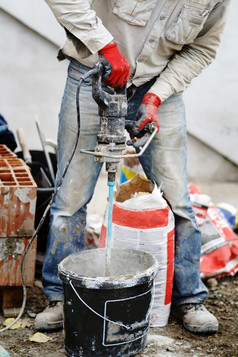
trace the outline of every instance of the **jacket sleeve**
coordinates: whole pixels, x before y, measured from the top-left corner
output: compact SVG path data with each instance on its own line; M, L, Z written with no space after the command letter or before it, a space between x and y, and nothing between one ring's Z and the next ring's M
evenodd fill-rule
M95 11L92 10L91 7L92 0L69 0L65 1L61 0L44 0L48 4L59 23L66 29L83 43L87 47L91 54L95 54L102 48L113 40L113 37L107 29L103 25L101 20L96 15Z
M225 24L227 12L230 2L230 0L224 0L212 10L207 19L202 30L194 41L190 44L184 45L182 49L174 55L149 91L158 95L163 102L165 100L170 96L174 94L183 92L190 84L193 78L197 77L202 71L206 67L215 59L218 46L219 46Z

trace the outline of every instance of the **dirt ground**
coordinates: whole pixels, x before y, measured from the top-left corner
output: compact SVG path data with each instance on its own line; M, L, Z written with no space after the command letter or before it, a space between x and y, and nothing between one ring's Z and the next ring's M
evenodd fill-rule
M202 357L209 356L224 357L238 357L238 275L232 277L224 277L220 279L213 279L206 282L209 288L209 296L206 302L206 307L217 316L220 324L218 333L210 336L200 336L187 332L181 324L171 318L168 325L162 328L152 328L149 330L147 347L136 357ZM4 347L12 357L29 357L33 356L52 357L62 357L66 356L64 352L64 336L62 331L58 331L44 334L51 339L47 342L34 342L29 340L36 332L34 329L34 315L39 312L46 306L47 302L43 292L40 280L37 279L34 287L28 288L27 303L25 312L22 318L27 326L12 330L7 330L0 334L0 345ZM0 319L1 325L5 319L1 314Z

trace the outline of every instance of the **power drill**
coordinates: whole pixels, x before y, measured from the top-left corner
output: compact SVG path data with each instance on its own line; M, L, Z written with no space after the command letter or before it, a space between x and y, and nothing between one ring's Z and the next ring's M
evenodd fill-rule
M95 65L98 69L97 73L92 76L92 95L99 107L100 125L100 131L97 136L97 144L95 148L95 161L106 163L106 170L108 173L108 182L113 182L115 179L118 164L126 147L125 124L125 118L127 114L127 106L126 87L115 89L115 94L110 94L102 89L102 77L104 69L103 65L100 62ZM100 153L100 156L96 155Z
M90 72L92 73L92 96L98 105L100 120L100 131L97 136L97 144L94 151L81 150L82 153L94 155L96 162L106 162L106 170L108 173L108 178L109 196L107 238L107 267L110 267L110 245L112 233L112 221L113 199L113 188L115 184L117 168L120 161L120 159L127 157L138 157L142 155L157 132L156 127L148 125L143 130L143 134L139 133L139 139L130 141L129 144L141 150L136 154L124 155L123 152L126 148L126 138L125 134L127 109L127 104L126 87L116 89L111 95L109 92L102 89L102 78L104 71L104 65L99 61ZM132 129L135 123L127 123L127 128Z
M98 105L100 120L100 131L97 136L97 144L94 151L80 150L86 154L90 154L95 156L95 161L106 163L106 170L108 173L108 182L113 182L115 179L118 164L122 158L129 157L140 157L151 142L157 131L155 123L150 123L145 126L141 132L138 132L134 121L130 121L126 120L127 110L127 102L126 87L120 88L116 88L113 94L108 93L102 89L102 78L104 71L104 65L99 61L94 67L92 78L92 94L94 99ZM124 155L123 152L126 148L126 144L137 149L137 154ZM125 128L130 134L130 132L137 136L126 142Z

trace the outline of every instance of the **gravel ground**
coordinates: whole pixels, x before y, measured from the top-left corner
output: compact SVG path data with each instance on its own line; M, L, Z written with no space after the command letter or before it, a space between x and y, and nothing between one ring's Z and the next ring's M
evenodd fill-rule
M220 324L218 333L210 336L200 336L187 332L180 323L171 318L168 325L162 328L151 328L148 335L148 343L144 351L138 354L137 357L201 357L209 356L224 357L238 357L238 275L232 277L226 277L219 279L213 279L206 282L209 288L209 296L206 302L206 307L217 316ZM22 319L26 326L13 330L7 330L0 335L0 344L7 350L11 357L30 357L34 356L51 357L64 357L64 336L62 331L58 331L45 334L49 341L39 343L28 340L37 332L34 329L34 315L42 310L47 304L47 300L44 295L40 281L36 280L34 287L28 288L27 305ZM0 323L4 322L4 317L0 315Z

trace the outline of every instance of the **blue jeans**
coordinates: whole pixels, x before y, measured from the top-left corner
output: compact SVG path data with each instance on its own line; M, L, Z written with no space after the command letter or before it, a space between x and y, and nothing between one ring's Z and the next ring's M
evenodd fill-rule
M162 186L162 190L175 215L175 270L173 300L174 305L192 302L203 302L207 295L207 289L200 279L200 263L201 235L197 225L191 203L187 186L187 168L186 157L187 153L185 112L181 95L173 95L159 107L159 116L160 130L141 158L141 163L148 178ZM91 200L102 165L95 162L93 156L80 153L80 148L93 150L96 144L96 137L99 130L100 120L98 114L98 107L91 95L91 77L83 83L80 92L80 113L81 119L79 144L60 190L51 209L50 229L42 275L43 284L46 295L52 300L62 300L62 286L58 274L58 263L67 256L84 248L85 228L87 205ZM59 117L58 144L58 164L57 183L61 176L67 161L72 151L77 130L76 109L76 90L80 76L90 69L75 61L71 61L68 70L68 76ZM153 80L138 88L128 105L128 119L135 120L135 116L144 94L148 91L153 82Z

